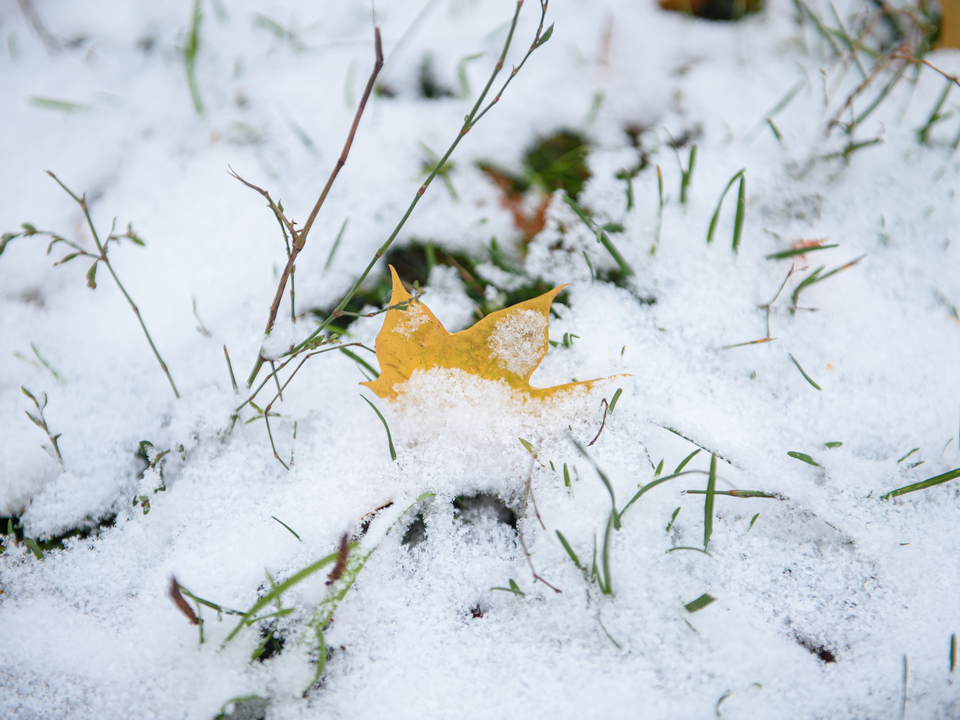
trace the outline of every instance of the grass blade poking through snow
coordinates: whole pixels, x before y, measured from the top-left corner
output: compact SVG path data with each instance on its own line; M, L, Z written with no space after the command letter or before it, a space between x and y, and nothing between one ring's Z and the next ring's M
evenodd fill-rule
M788 456L789 456L802 461L806 463L817 467L821 467L810 455L796 451L787 451Z
M704 519L704 551L708 550L709 543L713 528L714 503L716 479L716 456L712 454L705 500Z
M297 538L298 541L302 541L299 535L291 528L285 523L274 516L270 516L273 519L289 531L293 535Z
M793 293L791 298L792 304L790 310L793 315L798 308L798 302L800 294L803 290L836 274L856 265L867 256L865 254L845 264L826 273L820 274L827 266L820 266L810 275L798 284Z
M684 606L689 613L694 613L703 609L714 602L715 602L715 598L710 595L705 593L698 598Z
M613 414L616 405L622 393L622 388L618 388L615 393L609 405L609 413Z
M735 253L738 253L738 249L740 243L745 215L745 176L741 176L739 185L738 196L738 201L733 235L732 248Z
M942 474L892 491L881 496L879 499L884 500L939 485L960 477L960 468Z
M560 531L556 529L556 533L562 545L573 562L579 569L584 570L576 554L566 539Z
M839 243L823 245L822 244L810 245L805 245L780 252L766 255L764 259L773 260L778 260L785 259L799 255L806 255L807 253L819 250L828 249L839 247Z
M618 525L618 516L614 507L607 524L602 554L602 560L604 580L601 584L601 589L604 594L612 595L612 586L610 560L610 549L612 542L611 532L616 522Z
M337 560L339 553L335 552L324 557L295 574L283 582L277 585L255 603L249 610L245 612L235 628L230 632L221 645L222 648L233 639L245 625L249 624L251 619L264 607L273 602L278 598L288 589L314 574L327 565L333 563Z
M649 483L641 487L639 491L634 496L624 507L620 514L620 520L628 509L645 494L655 487L675 478L695 474L709 474L705 471L697 470L691 470L662 477L658 477Z
M606 231L595 223L578 203L567 195L563 195L564 200L595 235L598 243L602 244L617 263L623 276L628 276L633 275L633 270L627 263L609 238Z
M619 530L621 526L620 519L616 509L616 501L614 491L608 478L593 459L584 446L571 436L571 440L579 451L593 466L610 494L612 505L612 522L615 529Z
M195 111L199 115L203 114L204 107L196 80L196 61L200 43L199 31L202 19L202 0L194 0L190 31L187 35L185 44L181 49L189 87Z
M678 465L673 474L675 475L680 473L683 469L683 468L702 450L698 448L681 461L682 462Z
M720 213L725 196L732 186L734 182L744 174L746 168L743 168L732 177L723 191L718 202L715 212L712 217L708 230L706 242L710 244L713 238L719 218Z
M789 357L794 364L809 384L819 391L822 391L822 389L804 370L800 365L793 355L788 353Z
M381 421L386 431L391 459L396 462L397 457L394 446L392 442L392 437L386 420L377 408L372 402L362 395L360 396L374 411Z
M762 129L765 124L770 125L771 129L776 133L772 124L772 119L787 106L806 84L806 80L799 80L777 104L767 112L764 116L744 138L744 141L749 144L757 135Z

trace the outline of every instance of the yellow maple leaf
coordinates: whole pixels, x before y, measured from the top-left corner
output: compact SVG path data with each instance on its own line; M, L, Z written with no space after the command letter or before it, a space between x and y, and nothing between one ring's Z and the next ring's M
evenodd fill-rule
M546 354L548 347L549 308L554 298L566 285L560 286L538 297L490 314L470 328L454 334L449 333L424 303L411 297L404 288L394 268L390 266L393 284L391 306L411 301L400 308L388 310L381 330L376 338L376 354L382 371L377 380L362 383L382 398L395 399L399 388L417 370L427 371L433 368L458 369L491 381L504 381L510 386L535 398L542 398L581 387L587 389L601 379L572 383L541 389L530 386L528 381Z

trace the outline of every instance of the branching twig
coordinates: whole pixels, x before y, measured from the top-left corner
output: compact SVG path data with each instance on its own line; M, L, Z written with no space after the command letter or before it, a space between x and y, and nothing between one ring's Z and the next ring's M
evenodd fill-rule
M960 86L960 80L957 76L951 75L942 70L923 58L919 58L904 54L900 52L894 52L892 57L903 60L910 63L925 65L941 75L946 79Z
M496 103L510 81L519 71L531 53L545 43L552 33L552 26L544 33L543 26L549 0L541 0L541 18L534 40L523 61L512 72L511 76L493 101L481 112L480 108L503 65L504 59L511 44L522 2L519 0L514 14L503 50L491 76L453 142L421 186L395 228L333 312L303 341L288 353L294 355L300 352L332 322L343 310L359 289L361 285L376 263L386 252L401 230L407 220L433 180L440 172L462 139L487 111Z
M293 223L286 219L281 210L270 198L268 193L244 181L234 173L234 176L246 185L256 190L266 197L272 209L290 232L293 242L289 254L287 263L281 275L274 299L271 305L265 333L269 333L274 324L288 279L291 275L298 255L304 248L308 234L340 170L345 164L367 102L372 91L377 77L384 63L381 39L379 27L375 26L375 66L369 78L342 151L306 223L300 232L296 231ZM262 366L264 359L261 352L247 381L247 388L252 386Z
M31 226L24 225L26 231L21 235L47 235L53 238L47 250L48 255L54 244L63 242L76 252L70 253L54 264L57 265L67 262L77 257L93 258L94 262L86 273L87 285L92 289L96 288L96 269L99 263L104 264L118 287L132 309L155 356L170 384L178 400L180 396L168 368L160 355L149 333L138 308L116 274L108 257L108 246L111 241L119 243L120 239L124 238L142 246L143 242L128 224L126 233L116 234L112 227L110 235L102 242L92 221L84 194L79 197L66 186L53 172L46 171L73 200L79 204L83 212L97 249L97 255L87 251L77 244L51 232L37 230ZM12 239L12 236L5 236L6 240Z

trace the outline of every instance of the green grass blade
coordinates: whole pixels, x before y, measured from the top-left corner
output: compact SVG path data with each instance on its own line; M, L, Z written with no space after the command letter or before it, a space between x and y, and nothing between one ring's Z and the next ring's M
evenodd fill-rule
M339 348L340 352L356 362L371 373L376 378L378 378L380 373L375 370L372 366L357 355L351 351L345 348Z
M912 455L921 449L917 447L911 450L897 461L897 465L901 463Z
M311 687L319 681L325 669L327 658L327 649L324 634L321 627L314 627L317 643L318 655L317 666L312 680L309 687Z
M927 122L922 128L917 131L918 142L922 143L926 143L929 131L935 123L943 118L940 114L940 110L947 98L953 86L953 81L948 79L944 89Z
M31 96L28 101L32 106L44 109L53 110L69 113L78 112L83 112L92 109L89 105L51 98L35 96Z
M37 559L44 560L44 555L43 551L35 539L28 537L24 537L23 541L27 548L35 555Z
M612 586L610 558L611 534L614 524L617 519L616 509L611 512L606 529L602 554L602 562L603 566L604 582L601 586L603 594L612 595Z
M715 602L715 598L710 595L705 593L698 598L685 605L685 609L690 613L698 612L714 602Z
M188 83L196 114L202 115L204 111L204 106L199 91L196 78L196 61L200 43L200 27L202 19L202 0L195 0L193 8L191 27L186 40L186 43L182 50Z
M256 602L243 616L234 629L225 639L220 647L222 647L231 641L247 623L249 619L255 616L257 612L280 597L285 591L317 572L327 565L336 561L338 556L337 551L319 560L303 569L275 587Z
M614 529L619 530L621 526L619 515L616 509L616 500L614 490L608 478L587 451L585 447L571 436L570 438L578 450L593 466L610 494L612 505Z
M598 242L604 246L617 263L622 274L626 276L634 275L633 271L613 244L606 232L595 223L578 203L567 195L563 195L564 200L581 220L595 235Z
M732 177L723 191L718 202L717 208L711 219L707 235L707 244L711 243L715 232L723 202L725 196L732 186L735 181L742 176L745 171L744 167Z
M609 405L609 409L608 410L610 414L613 414L614 410L619 399L622 393L622 388L618 388L615 393Z
M765 259L772 260L779 260L801 255L820 250L829 249L839 247L838 243L821 245L809 247L800 247L777 253L775 253L765 256Z
M491 587L490 590L509 592L519 597L525 596L525 593L521 591L519 587L513 579L509 579L509 587Z
M706 555L712 558L711 554L702 548L689 546L677 546L667 550L667 554L677 551L685 550L686 551L693 551L701 553Z
M958 468L943 474L933 477L921 482L916 483L903 487L882 495L880 499L884 500L924 489L938 485L960 477L960 468Z
M392 437L387 423L384 417L372 402L362 395L360 396L375 412L381 421L386 431L391 459L396 461L397 457L394 446L392 442Z
M655 487L675 478L695 474L709 474L705 471L693 470L691 471L686 471L658 478L643 486L624 507L620 514L622 522L622 517L629 508L645 494Z
M665 532L669 532L674 524L681 510L681 507L677 507L673 513L670 520L665 528Z
M817 467L821 467L810 455L796 451L787 451L788 456L789 456L802 461L806 463Z
M732 245L733 252L737 253L740 243L745 215L745 176L741 176L740 181L738 195L738 201L735 222Z
M817 384L804 370L797 360L795 359L793 355L788 353L789 357L794 364L801 373L804 378L812 386L819 391L822 391L822 387Z
M682 462L678 465L673 474L675 475L681 472L686 465L702 450L698 448L681 461Z
M567 488L571 487L571 480L567 463L564 463L563 470L564 480L564 484Z
M324 270L328 269L332 262L348 223L349 217L344 219L344 220L329 253L324 266Z
M280 524L296 537L298 541L303 541L300 537L295 531L282 521L274 516L270 517Z
M712 454L705 500L704 517L704 551L707 551L713 528L714 503L716 480L716 456Z
M779 495L766 493L762 491L746 490L733 490L725 491L714 491L713 496L727 496L737 498L753 498L776 499L784 499ZM683 491L684 494L697 495L704 495L709 494L707 490L690 489Z
M684 170L681 164L681 176L680 199L681 205L686 205L689 186L691 182L697 153L697 145L695 142L691 147L689 157L687 170Z
M579 560L573 549L560 531L556 530L558 538L571 559L578 568L583 569Z
M528 441L522 438L518 438L518 439L526 450L533 458L539 462L538 454L535 447Z

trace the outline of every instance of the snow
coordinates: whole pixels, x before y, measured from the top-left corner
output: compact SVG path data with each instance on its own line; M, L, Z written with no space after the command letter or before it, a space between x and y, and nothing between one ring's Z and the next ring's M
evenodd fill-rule
M487 342L491 358L501 367L520 377L527 377L540 362L547 330L547 320L543 313L535 310L519 310L511 313L497 322Z
M130 223L147 244L110 243L110 261L137 307L182 396L177 401L125 298L101 265L94 292L84 285L89 258L51 267L67 251L38 236L11 239L0 257L0 516L19 518L26 536L42 540L79 528L93 529L38 558L5 534L0 562L0 712L4 718L212 718L240 697L253 717L575 717L628 714L642 718L897 718L936 717L960 716L960 684L949 658L951 635L960 634L960 479L887 501L881 494L959 468L960 248L957 235L956 89L924 145L916 139L946 85L933 70L911 71L855 132L855 140L883 139L842 157L847 135L826 125L861 80L855 67L834 59L792 2L777 0L740 23L712 23L663 12L652 2L558 2L548 9L556 32L523 66L494 108L460 141L449 174L458 200L439 181L430 186L395 243L424 242L486 262L492 237L523 269L522 282L571 283L547 330L555 342L530 380L537 388L601 377L609 381L539 401L454 369L415 372L393 403L378 400L398 455L391 461L383 424L359 396L364 378L353 360L336 351L310 358L270 407L272 440L232 388L224 346L241 389L260 350L275 361L316 327L311 313L290 321L288 292L269 338L262 331L287 257L279 226L262 198L227 175L228 167L269 192L302 227L338 155L374 58L368 5L293 1L204 2L197 76L206 114L194 114L180 54L192 3L115 4L36 0L31 4L53 34L78 42L47 50L15 3L0 4L3 177L0 232L16 232L24 221L94 249L83 213L43 170L86 198L101 237ZM372 96L349 155L296 265L296 310L333 308L381 246L425 179L422 143L440 155L456 136L503 45L514 2L435 0L376 4L387 61L380 79L396 96ZM619 266L558 193L527 252L480 160L520 174L522 155L536 137L573 129L590 140L590 179L577 199L608 232L634 273L622 288L598 279ZM319 655L308 622L329 591L325 569L283 593L283 653L251 663L265 620L221 646L238 618L202 606L204 642L167 595L171 575L196 596L239 610L337 548L343 532L362 534L354 557L373 551L325 631L327 662L322 681L304 694ZM436 266L421 300L452 333L476 318L458 270ZM716 497L708 553L673 548L704 546L704 495L711 451L717 454L717 490L760 490L783 499ZM731 250L738 185L727 193L712 244L705 236L724 186L745 167L745 221L738 254ZM624 512L622 529L606 532L613 502L621 512L664 459L664 476L700 446L685 475L651 489ZM699 149L685 206L679 203L680 172L668 134L693 136ZM522 342L535 328L509 322L492 349L508 364L531 359ZM43 415L63 455L64 469L41 448L50 441L22 412L36 410L20 388L49 396ZM536 30L538 7L527 0L505 66L518 65ZM447 98L418 97L418 70L427 52ZM777 262L766 257L812 238L840 246ZM354 321L345 340L372 345L384 317ZM517 289L517 277L488 262L477 270L503 292ZM926 58L949 74L960 74L960 51L936 50ZM859 263L790 297L821 264L830 271L863 256ZM762 119L801 80L803 87L775 119L781 143ZM627 209L627 183L616 175L644 160ZM836 4L847 25L868 7L852 0ZM595 550L610 596L589 576ZM716 601L693 614L684 607L707 592ZM589 453L611 488L571 442L590 443ZM556 533L561 531L587 572L573 564ZM255 402L264 409L276 389L270 380ZM76 111L51 108L43 98L80 104ZM810 5L830 25L829 3Z

